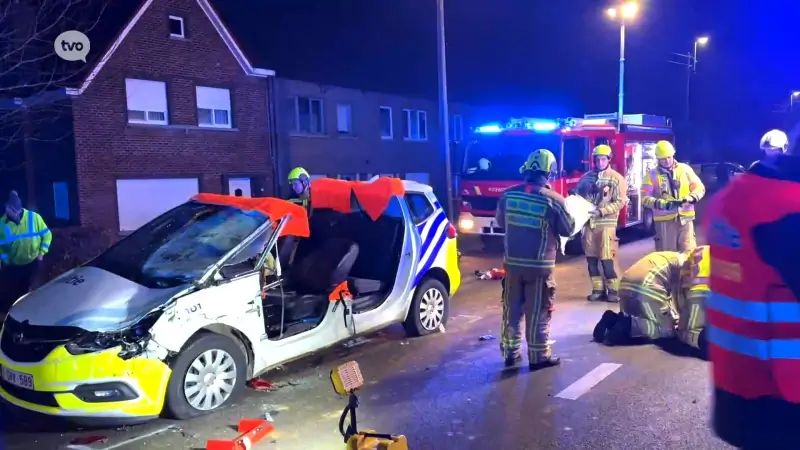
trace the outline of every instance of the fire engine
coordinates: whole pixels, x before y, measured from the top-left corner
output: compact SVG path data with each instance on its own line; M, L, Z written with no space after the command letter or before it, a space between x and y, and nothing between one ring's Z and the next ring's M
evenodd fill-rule
M494 123L476 127L473 131L473 139L465 151L461 180L458 187L460 200L459 229L464 235L480 235L485 244L492 243L492 238L504 236L504 230L495 223L495 214L499 198L504 190L521 182L520 168L529 153L537 149L552 150L559 162L555 178L551 183L553 189L565 196L576 186L580 178L592 165L591 150L602 143L612 147L611 166L627 179L630 204L620 213L619 228L639 226L647 230L652 229L652 215L641 206L640 189L645 175L656 166L655 143L661 140L675 141L670 119L665 117L645 114L625 114L618 132L617 127L617 114L588 114L582 118L551 119L513 118L505 124Z

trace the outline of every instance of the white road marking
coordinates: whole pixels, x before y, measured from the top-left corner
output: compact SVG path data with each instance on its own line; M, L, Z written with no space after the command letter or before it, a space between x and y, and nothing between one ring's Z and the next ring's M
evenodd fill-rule
M572 400L576 400L609 376L615 371L621 367L621 364L611 363L602 363L585 375L558 393L555 397Z

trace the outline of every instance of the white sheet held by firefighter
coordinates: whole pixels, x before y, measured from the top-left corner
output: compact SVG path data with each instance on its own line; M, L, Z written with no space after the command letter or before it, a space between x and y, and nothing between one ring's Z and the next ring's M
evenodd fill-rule
M575 219L575 226L569 238L559 237L560 241L560 249L562 254L564 254L567 241L577 235L584 227L591 217L591 212L596 209L595 205L583 198L577 195L569 195L565 200L567 212Z

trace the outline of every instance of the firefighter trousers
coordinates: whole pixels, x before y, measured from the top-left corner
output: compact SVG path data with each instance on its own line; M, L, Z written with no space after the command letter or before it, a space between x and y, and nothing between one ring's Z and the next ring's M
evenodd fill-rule
M691 219L676 217L677 218L665 221L655 222L655 251L668 251L687 252L697 247L694 225L694 221Z
M631 338L638 338L644 337L652 339L670 338L676 337L675 322L670 305L664 303L664 301L654 296L647 295L641 292L631 290L623 286L619 294L621 312L631 315Z
M592 291L598 292L607 290L616 293L619 289L619 276L621 272L619 268L617 255L619 246L619 240L616 233L616 227L605 226L598 227L587 224L582 233L582 243L587 260L588 270L592 286Z
M551 348L548 342L550 333L550 323L554 307L555 293L555 280L551 270L547 270L516 267L505 265L506 274L503 283L503 308L500 345L503 358L517 357L520 352L522 336L522 323L525 318L525 338L527 342L529 363L534 364L546 360L551 357Z
M705 320L704 305L706 298L710 291L704 290L700 291L689 291L686 295L686 299L681 305L679 309L679 315L677 331L677 337L683 342L688 345L699 349L699 336L705 325Z

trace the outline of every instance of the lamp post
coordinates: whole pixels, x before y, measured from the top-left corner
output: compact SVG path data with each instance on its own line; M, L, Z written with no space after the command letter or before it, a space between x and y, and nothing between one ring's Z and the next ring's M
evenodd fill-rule
M692 76L696 73L698 58L698 50L707 45L710 37L702 36L695 39L693 43L693 49L691 53L683 54L674 53L672 54L683 59L683 61L668 61L671 63L680 65L687 68L687 73L685 97L685 118L688 124L690 119L691 97L691 84Z
M447 208L446 212L452 221L456 219L454 210L453 181L451 154L449 131L449 117L447 85L446 48L445 31L444 8L444 0L437 0L437 55L438 77L438 95L441 131L441 136L445 160L446 179L447 191Z
M793 105L796 97L800 96L800 91L795 91L790 94L789 112L792 113L793 113Z
M620 131L623 120L624 94L624 76L625 54L626 28L626 22L633 20L638 12L638 3L631 1L622 4L618 7L614 8L608 8L606 12L609 18L613 20L619 20L620 26L620 42L619 73L618 103L617 118L617 130Z

